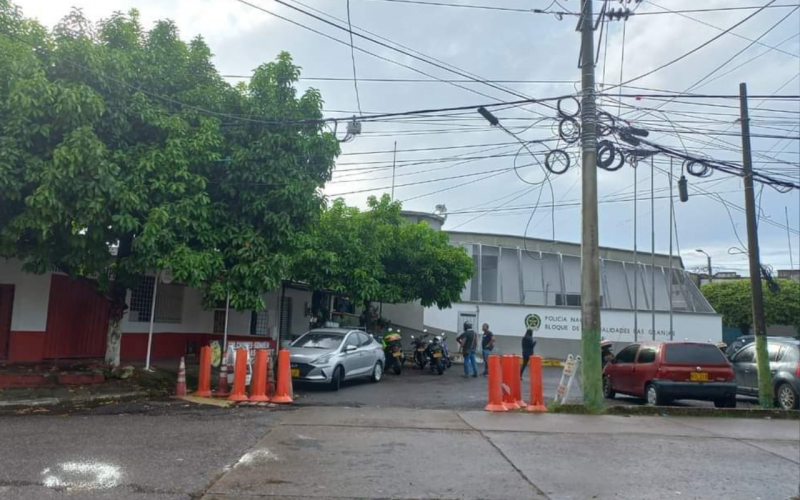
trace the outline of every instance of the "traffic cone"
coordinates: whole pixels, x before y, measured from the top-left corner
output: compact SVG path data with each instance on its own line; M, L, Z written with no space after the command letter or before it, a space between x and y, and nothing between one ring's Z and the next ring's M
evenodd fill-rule
M210 388L211 364L211 349L208 345L201 348L200 355L198 385L198 389L195 393L196 396L201 397L211 397L212 394Z
M541 356L536 355L530 357L530 403L526 409L529 412L546 412L547 409L544 403L542 382L543 378L542 360Z
M512 397L519 408L525 408L526 404L522 398L521 387L521 377L518 373L513 377L511 379L511 389ZM521 359L522 359L520 355L513 355L514 359L514 363L516 367L521 367Z
M289 403L293 402L292 393L292 382L290 368L290 355L289 350L283 349L279 351L278 360L277 378L275 395L272 399L272 402L277 403Z
M247 350L243 348L235 350L234 373L234 378L233 387L231 393L227 399L231 401L239 402L249 400L245 392L247 368Z
M214 393L215 396L220 397L226 397L230 394L230 390L228 384L227 356L223 354L221 362L221 368L216 391Z
M250 401L259 402L267 402L270 400L266 393L267 389L268 365L268 351L265 349L257 349L252 373L250 397Z
M488 395L489 399L488 403L485 407L485 411L496 412L504 412L509 410L503 403L503 398L501 366L501 360L499 355L490 355L488 361Z
M185 362L183 357L181 357L180 361L177 381L175 393L175 396L182 397L187 395L186 384Z
M518 360L514 355L503 355L501 359L502 375L502 400L504 405L509 409L519 409L520 407L516 402L512 389L515 378L519 382Z

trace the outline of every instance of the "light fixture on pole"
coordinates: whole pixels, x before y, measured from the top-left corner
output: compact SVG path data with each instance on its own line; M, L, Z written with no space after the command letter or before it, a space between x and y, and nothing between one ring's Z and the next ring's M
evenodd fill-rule
M712 269L711 256L701 249L696 249L695 251L704 255L707 257L707 267L709 279L709 282L713 282L713 273Z

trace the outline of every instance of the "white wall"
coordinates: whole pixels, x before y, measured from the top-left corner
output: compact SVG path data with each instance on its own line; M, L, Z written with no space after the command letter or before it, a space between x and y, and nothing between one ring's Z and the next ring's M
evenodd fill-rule
M581 314L579 308L568 308L475 304L454 304L452 308L443 310L432 308L425 308L425 325L430 328L452 331L458 331L458 311L478 311L477 329L482 323L488 323L492 331L498 335L517 337L523 336L526 329L525 318L532 313L539 316L541 324L534 336L540 338L579 340L581 335ZM674 340L681 341L718 342L722 340L721 316L711 314L673 313ZM602 335L605 339L622 342L630 342L634 340L633 330L634 316L633 311L601 310ZM651 313L639 311L638 316L639 340L651 340L652 323ZM656 340L669 340L669 313L656 313Z
M23 273L20 261L13 259L0 259L0 284L11 284L15 285L11 327L11 331L45 331L46 327L51 277L52 272L41 275Z
M382 311L383 317L391 321L393 325L413 329L418 331L422 331L424 327L424 309L418 300L413 302L398 304L384 304L378 308Z

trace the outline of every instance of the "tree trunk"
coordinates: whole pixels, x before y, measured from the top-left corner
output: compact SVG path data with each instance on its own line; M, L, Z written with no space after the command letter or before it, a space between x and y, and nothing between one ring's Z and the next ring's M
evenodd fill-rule
M132 235L127 235L121 239L116 258L115 265L112 270L113 275L110 277L108 293L109 301L109 314L106 351L105 356L105 364L115 367L120 366L121 335L122 337L121 323L125 312L127 308L126 300L127 288L120 283L126 280L121 280L119 274L119 263L121 259L130 255L132 243Z

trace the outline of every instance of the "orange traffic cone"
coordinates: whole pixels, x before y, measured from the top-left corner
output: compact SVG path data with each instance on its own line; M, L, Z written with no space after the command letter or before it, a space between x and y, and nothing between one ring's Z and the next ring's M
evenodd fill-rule
M543 377L542 360L541 356L536 355L530 357L530 403L526 409L529 412L546 412L547 409L544 403L543 394L543 387L542 383Z
M187 392L186 387L186 383L185 362L183 357L181 357L180 361L177 381L175 393L175 396L180 397L186 396Z
M270 400L266 393L267 389L268 363L268 351L265 349L257 349L256 356L252 372L250 401L261 402L267 402Z
M222 397L226 397L230 394L230 390L228 385L228 381L227 356L223 354L221 362L221 368L216 391L214 393L215 396Z
M521 387L521 377L517 372L517 376L511 377L511 395L518 407L525 408L526 404L522 398ZM515 362L515 366L518 367L521 365L521 355L513 355Z
M234 378L233 387L231 393L227 399L231 401L239 402L249 400L245 392L247 368L247 350L243 348L235 350L234 373Z
M502 412L509 411L502 402L503 397L501 367L501 360L499 355L490 355L488 362L488 393L489 399L488 403L485 407L485 411L498 412Z
M212 393L210 389L211 361L211 349L208 345L201 348L200 355L198 389L195 393L196 396L203 397L210 397Z
M503 404L509 409L516 409L520 408L513 394L513 388L514 379L519 380L519 372L517 358L513 355L503 355L501 359L502 375L502 396Z
M277 403L289 403L293 402L292 393L292 382L290 368L290 355L289 350L283 349L279 351L278 360L277 378L275 395L272 399L272 402Z

